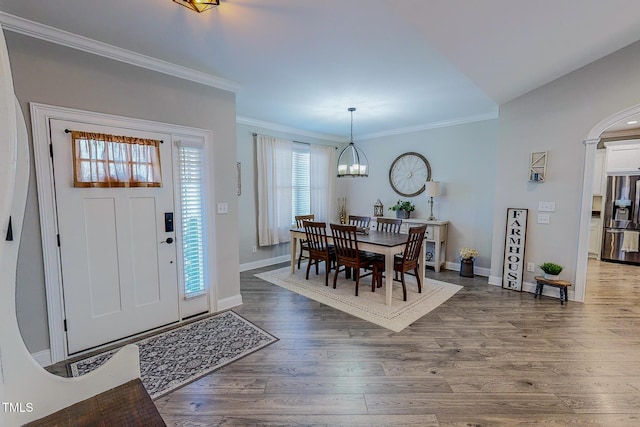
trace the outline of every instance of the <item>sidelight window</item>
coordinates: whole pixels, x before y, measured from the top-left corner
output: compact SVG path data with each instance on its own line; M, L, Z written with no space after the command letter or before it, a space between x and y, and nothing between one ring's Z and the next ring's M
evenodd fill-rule
M191 145L181 142L178 146L178 158L179 162L178 175L181 220L182 228L182 278L185 298L195 297L206 292L206 268L205 264L206 250L205 223L206 219L204 190L205 176L205 162L203 146L195 144Z

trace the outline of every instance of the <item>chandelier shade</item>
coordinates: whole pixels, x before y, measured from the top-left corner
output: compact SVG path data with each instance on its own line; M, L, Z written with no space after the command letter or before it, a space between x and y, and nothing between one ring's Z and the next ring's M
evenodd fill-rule
M350 143L343 149L338 158L337 171L337 177L368 177L368 160L364 152L353 143L353 113L356 109L351 106L348 110L351 114L351 130Z
M199 13L206 11L215 7L220 4L220 0L172 0L175 2Z

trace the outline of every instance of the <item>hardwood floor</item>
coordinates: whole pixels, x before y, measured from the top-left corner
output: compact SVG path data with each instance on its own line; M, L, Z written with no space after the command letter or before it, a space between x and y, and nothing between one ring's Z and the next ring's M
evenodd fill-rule
M535 299L531 293L519 293L488 285L485 277L461 278L456 272L426 273L432 277L465 286L454 297L398 334L315 302L256 278L252 274L275 267L240 273L244 305L234 310L281 340L154 402L168 425L182 426L313 425L384 426L507 426L540 424L546 426L640 426L640 267L590 261L586 304L571 302L561 307L557 298L545 297Z

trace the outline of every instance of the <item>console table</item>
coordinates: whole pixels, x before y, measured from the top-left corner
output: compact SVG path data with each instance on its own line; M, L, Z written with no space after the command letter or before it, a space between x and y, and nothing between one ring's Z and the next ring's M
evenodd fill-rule
M430 221L426 219L414 218L402 219L401 233L408 233L408 229L412 226L423 224L427 224L425 236L425 252L427 256L425 260L425 264L434 268L435 272L439 272L444 265L446 260L446 249L448 221ZM371 217L371 227L375 229L377 217ZM429 259L429 252L431 255L431 259Z

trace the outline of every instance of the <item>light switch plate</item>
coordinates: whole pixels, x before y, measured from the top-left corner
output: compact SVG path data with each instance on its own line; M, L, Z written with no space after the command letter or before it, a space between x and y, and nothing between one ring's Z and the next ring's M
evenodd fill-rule
M222 202L221 203L217 203L217 213L220 214L228 214L228 203Z
M550 224L550 214L544 213L538 213L537 218L537 223L540 224Z
M543 212L555 212L555 202L539 202L538 211Z

